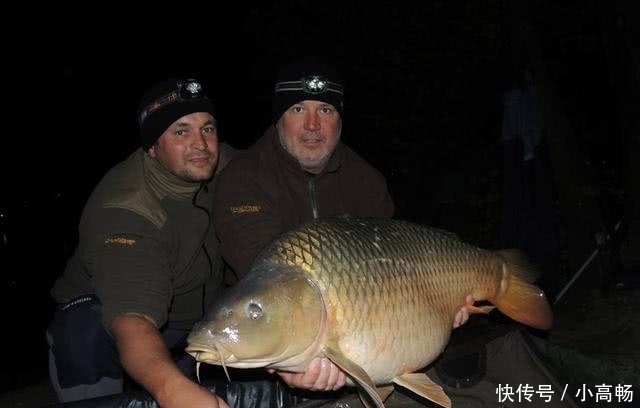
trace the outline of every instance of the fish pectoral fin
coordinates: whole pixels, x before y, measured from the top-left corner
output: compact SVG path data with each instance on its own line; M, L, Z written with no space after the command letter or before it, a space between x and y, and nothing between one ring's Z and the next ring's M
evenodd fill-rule
M353 381L359 385L359 394L363 404L368 408L385 408L384 405L383 400L377 390L375 385L369 375L365 372L363 368L349 359L336 347L325 347L324 351L324 355L328 358L350 377Z
M389 385L385 386L381 386L376 388L376 391L380 397L380 399L384 402L394 390L394 386L392 385Z
M434 382L424 373L407 373L393 379L393 382L403 387L404 387L417 394L446 408L451 408L451 400L445 393L441 386Z

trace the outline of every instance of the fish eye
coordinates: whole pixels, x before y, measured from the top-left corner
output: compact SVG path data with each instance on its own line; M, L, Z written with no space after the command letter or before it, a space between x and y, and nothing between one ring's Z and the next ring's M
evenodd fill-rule
M255 320L259 320L263 315L263 310L261 306L258 304L253 302L248 304L247 309L247 314L250 319Z

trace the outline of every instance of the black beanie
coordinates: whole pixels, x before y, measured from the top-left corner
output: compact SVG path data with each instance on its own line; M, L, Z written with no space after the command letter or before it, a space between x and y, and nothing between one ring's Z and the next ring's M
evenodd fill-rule
M141 97L138 109L138 125L140 130L141 144L145 151L149 149L171 124L183 116L196 112L208 112L215 116L214 106L204 92L201 83L193 79L181 79L177 78L164 80L155 84Z
M272 110L274 123L278 121L282 114L293 105L304 100L316 100L325 102L334 106L342 116L343 109L343 87L341 78L338 72L326 63L315 58L308 58L303 60L297 61L285 66L279 70L274 90Z

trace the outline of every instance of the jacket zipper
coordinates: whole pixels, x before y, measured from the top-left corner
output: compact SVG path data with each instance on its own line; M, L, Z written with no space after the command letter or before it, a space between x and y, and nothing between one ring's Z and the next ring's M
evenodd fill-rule
M309 191L311 208L313 216L313 220L318 218L318 211L316 198L315 191L315 177L310 177L308 181L308 189Z

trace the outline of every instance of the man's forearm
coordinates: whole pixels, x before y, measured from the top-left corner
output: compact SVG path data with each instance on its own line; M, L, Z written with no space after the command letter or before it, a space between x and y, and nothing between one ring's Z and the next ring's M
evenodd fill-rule
M132 378L148 391L159 403L167 398L177 384L185 383L186 378L172 360L169 352L160 333L151 320L140 315L127 314L118 316L112 321L110 329L116 340L122 366Z

